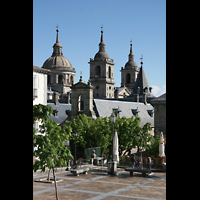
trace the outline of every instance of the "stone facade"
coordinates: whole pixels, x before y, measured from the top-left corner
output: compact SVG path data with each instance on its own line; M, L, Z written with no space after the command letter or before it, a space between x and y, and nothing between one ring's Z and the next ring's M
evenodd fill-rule
M56 91L61 94L65 94L70 91L70 88L75 79L75 75L74 71L66 70L59 71L55 70L51 70L51 71L48 75L48 88L50 88L54 91Z
M92 86L90 81L88 81L88 84L82 81L82 77L81 76L79 82L71 86L72 93L71 98L71 111L69 114L68 120L72 121L80 114L84 114L88 116L95 116L95 114L93 110L93 91L94 87Z
M155 134L160 134L162 131L165 136L166 134L166 93L162 95L157 98L156 98L151 101L154 106L154 130Z
M94 86L94 98L114 98L114 62L112 58L111 60L105 49L105 45L103 37L103 31L101 31L101 39L99 45L99 50L96 54L94 58L95 59L90 58L90 62L88 62L90 65L90 78L92 86Z
M114 62L110 60L106 59L105 59L101 61L96 61L92 59L91 58L89 63L90 65L90 77L91 83L94 87L94 98L114 98Z
M59 30L57 29L56 43L53 46L53 52L50 58L47 59L44 63L42 67L42 68L47 69L49 70L48 75L48 81L47 79L48 88L52 88L50 89L57 92L60 94L65 94L69 92L70 91L70 87L75 80L75 68L72 68L72 66L68 59L66 59L63 55L62 50L62 46L59 42L59 39L58 34Z

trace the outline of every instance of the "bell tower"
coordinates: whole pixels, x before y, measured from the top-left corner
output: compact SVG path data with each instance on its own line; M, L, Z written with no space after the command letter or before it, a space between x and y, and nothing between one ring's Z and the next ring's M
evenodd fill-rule
M131 91L137 79L137 74L138 76L139 71L138 67L135 61L134 60L134 56L132 50L132 39L130 42L130 54L128 56L128 61L125 65L123 69L123 67L121 67L121 87L126 87Z
M99 46L99 50L94 57L94 59L90 58L90 62L88 62L90 65L90 75L91 85L94 86L94 93L93 91L94 98L114 98L114 64L115 64L113 59L111 59L105 50L105 46L103 35L103 27L101 27L101 36Z

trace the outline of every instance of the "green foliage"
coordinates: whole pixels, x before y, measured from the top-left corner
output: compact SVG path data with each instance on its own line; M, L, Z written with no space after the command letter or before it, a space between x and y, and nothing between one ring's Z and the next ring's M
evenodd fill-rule
M149 156L154 155L155 157L159 155L159 143L160 137L161 136L157 135L156 134L155 139L150 148L148 151L148 154Z
M100 146L102 153L106 154L107 153L112 154L112 125L111 118L109 117L100 118L94 119L83 114L76 117L73 122L67 122L68 126L72 126L72 131L79 133L76 139L77 149L77 155L84 157L84 148L90 148ZM146 143L152 142L154 138L149 132L151 130L150 123L146 123L143 127L140 127L140 122L141 122L140 118L136 116L132 116L131 118L121 117L123 118L117 117L116 118L114 127L114 131L117 131L119 140L119 155L121 155L124 150L130 152L132 148L134 148L137 146L142 147L148 149L150 145ZM74 145L75 139L73 134L71 134L70 141L71 149L74 153Z
M33 124L35 119L37 119L41 120L42 124L40 130L41 134L35 135L36 131L34 127L33 130L33 147L37 147L33 154L33 156L39 157L40 161L36 161L33 167L34 171L37 171L38 168L42 168L43 173L45 171L45 167L49 167L50 169L64 165L66 165L70 158L73 158L70 151L67 147L64 146L63 142L67 140L69 140L72 130L70 126L63 125L65 126L62 127L58 126L56 122L47 117L51 115L53 111L52 107L47 105L47 106L40 104L33 106Z
M148 149L150 145L148 143L153 141L153 136L148 132L152 130L150 126L150 123L146 123L143 127L140 127L140 125L141 119L137 116L132 116L131 118L121 117L123 118L118 117L116 118L115 127L115 131L116 129L118 133L119 143L119 154L121 155L124 150L126 150L125 153L128 152L130 153L131 149L136 147L141 147L144 149Z
M159 147L160 139L160 135L157 134L155 137L154 141L153 141L151 146L148 151L148 154L149 156L154 155L155 157L159 155ZM165 147L165 156L166 154L166 145ZM163 140L166 142L166 139Z

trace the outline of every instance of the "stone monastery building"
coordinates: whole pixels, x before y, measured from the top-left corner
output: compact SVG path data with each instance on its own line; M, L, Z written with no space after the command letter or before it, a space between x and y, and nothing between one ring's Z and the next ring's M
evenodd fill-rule
M76 72L69 60L63 56L62 47L59 41L58 29L56 29L56 42L53 46L53 53L44 63L42 67L43 69L47 69L47 104L52 106L54 112L51 118L61 125L66 120L74 120L78 114L84 114L95 117L101 117L110 116L113 111L116 111L116 115L130 117L134 115L141 117L141 127L147 122L150 122L153 128L154 126L154 107L150 101L156 98L152 93L153 88L149 86L143 67L143 62L139 63L142 65L139 69L137 64L134 60L134 56L132 48L132 42L130 45L130 52L128 56L128 60L122 68L121 66L121 87L114 87L114 60L110 58L109 54L106 52L103 34L103 30L101 30L101 34L99 46L99 51L95 54L94 58L90 58L89 62L90 68L90 76L88 79L88 83L83 82L81 76L78 83L74 83L75 79L75 74Z

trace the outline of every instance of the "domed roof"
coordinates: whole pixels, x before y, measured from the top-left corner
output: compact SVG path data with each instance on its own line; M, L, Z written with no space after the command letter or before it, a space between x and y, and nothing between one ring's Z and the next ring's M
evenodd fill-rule
M132 52L132 42L130 45L130 53L128 57L129 57L129 59L127 63L125 65L125 69L131 69L136 68L137 70L137 66L138 67L136 62L134 60L134 56Z
M59 30L57 28L56 32L57 30L56 42L53 46L53 52L50 58L47 59L44 63L42 67L43 68L53 70L51 69L60 70L70 70L74 71L74 69L73 69L71 64L68 59L66 59L63 55L62 50L62 46L59 42L59 39L58 34Z
M49 69L55 69L60 70L58 69L64 70L68 70L69 68L73 69L71 64L68 59L67 59L62 55L58 55L60 56L53 56L47 59L44 63L42 67L42 68Z
M103 37L103 29L101 32L101 37L99 45L99 50L95 55L94 60L104 60L104 58L109 59L110 59L109 55L108 54L105 50L105 45Z
M110 58L106 51L100 51L98 52L97 52L94 58L95 59L101 59L106 58L110 59Z
M131 69L136 68L138 67L136 62L132 60L129 60L125 65L126 70L127 69Z

